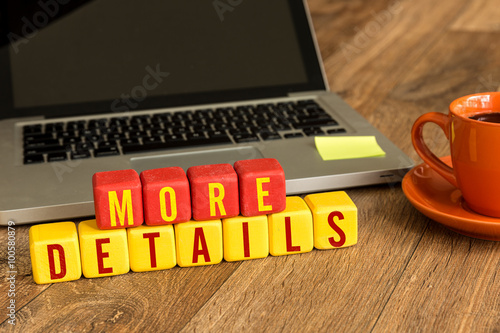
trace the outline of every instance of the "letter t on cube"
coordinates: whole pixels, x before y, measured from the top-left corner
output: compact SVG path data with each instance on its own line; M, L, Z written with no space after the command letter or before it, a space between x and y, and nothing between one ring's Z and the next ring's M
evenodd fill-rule
M284 172L281 166L277 160L272 158L257 159L237 161L234 166L239 178L240 202L241 215L249 217L262 215L279 212L285 210L286 206L286 189Z
M142 225L143 221L142 186L139 176L135 170L130 169L123 170L100 172L95 173L92 179L96 220L99 229L112 229L132 227Z

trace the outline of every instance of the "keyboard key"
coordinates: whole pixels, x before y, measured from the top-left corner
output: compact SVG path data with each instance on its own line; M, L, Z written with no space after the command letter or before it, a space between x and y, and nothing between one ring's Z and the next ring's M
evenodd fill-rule
M233 139L238 143L243 143L259 141L259 139L255 134L247 133L237 133L233 135Z
M52 133L40 133L36 134L30 134L25 136L24 138L24 142L27 143L31 143L49 140L52 139L53 139L53 137Z
M37 124L33 125L27 125L23 126L23 133L26 134L32 134L41 133L42 130L42 126L40 124Z
M293 128L300 129L315 126L328 126L337 125L338 123L330 117L326 118L320 117L322 118L304 119L297 123L293 124Z
M261 131L263 132L259 133L261 138L264 140L274 140L281 139L281 136L277 133L273 131Z
M293 133L288 133L283 136L288 139L291 138L303 137L303 134L300 132L297 132Z
M33 155L28 155L24 157L24 164L29 164L42 163L44 162L44 158L42 154L31 154Z
M110 156L115 155L119 155L119 151L117 147L115 146L107 146L105 147L99 148L94 150L94 155L95 157Z
M147 137L142 139L143 144L147 145L149 144L153 144L162 143L161 137L157 136L153 136L151 137Z
M72 151L71 154L71 159L75 160L78 159L90 158L91 156L90 151L88 150L81 150L77 151Z
M313 127L311 128L304 128L303 131L307 136L323 135L325 134L323 130L321 128L317 127Z
M47 154L47 161L50 162L58 161L62 161L67 159L67 155L66 152L52 152Z
M336 129L331 129L327 130L327 133L330 134L335 134L346 133L346 130L343 128L334 128Z

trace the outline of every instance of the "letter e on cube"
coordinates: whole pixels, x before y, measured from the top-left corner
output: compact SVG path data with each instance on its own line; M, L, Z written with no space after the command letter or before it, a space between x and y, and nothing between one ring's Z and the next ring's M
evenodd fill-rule
M272 158L265 158L261 159L243 160L235 162L234 167L238 175L240 196L240 208L242 216L256 216L283 211L286 206L286 189L284 172L281 166L277 160Z

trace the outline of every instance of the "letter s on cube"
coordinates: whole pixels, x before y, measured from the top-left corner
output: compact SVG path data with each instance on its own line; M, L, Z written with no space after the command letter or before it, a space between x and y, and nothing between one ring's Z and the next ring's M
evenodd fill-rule
M135 170L129 169L125 170L98 172L94 174L92 179L96 222L99 229L114 229L132 227L142 225L143 221L142 186L139 176Z
M307 195L304 199L313 213L314 237L314 247L318 249L331 249L351 246L357 244L358 229L357 208L345 191L335 191L337 192L320 193Z
M286 194L285 175L281 166L277 160L272 158L264 158L262 159L243 160L235 162L234 167L238 176L239 181L240 203L241 214L248 217L269 214L282 211L286 208Z

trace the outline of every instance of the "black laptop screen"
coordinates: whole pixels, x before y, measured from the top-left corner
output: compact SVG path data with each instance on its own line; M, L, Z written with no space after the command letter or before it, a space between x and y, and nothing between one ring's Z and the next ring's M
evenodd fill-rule
M303 7L299 1L231 0L200 1L164 0L96 0L92 1L44 0L38 1L7 1L1 11L8 13L8 19L2 22L1 71L1 117L36 115L56 116L146 109L162 107L280 96L296 91L325 89Z

